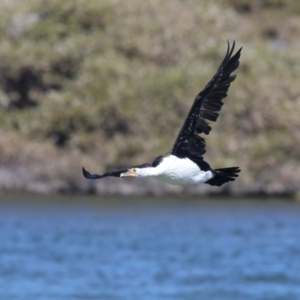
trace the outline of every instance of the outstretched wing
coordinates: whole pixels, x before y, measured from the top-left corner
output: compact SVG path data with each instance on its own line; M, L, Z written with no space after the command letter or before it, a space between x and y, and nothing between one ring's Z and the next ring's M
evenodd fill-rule
M110 177L108 176L116 177L120 177L121 174L124 173L128 172L129 169L134 168L143 168L150 167L153 165L146 163L144 163L144 164L132 166L128 168L124 169L109 171L105 173L100 175L98 174L92 174L89 172L83 167L82 170L83 176L88 179L100 179L104 177Z
M238 68L239 64L239 60L242 48L241 48L232 56L235 46L235 41L230 48L230 45L228 41L228 47L227 52L215 75L202 91L198 94L182 127L170 153L179 157L183 157L190 156L202 159L202 156L205 152L205 139L198 134L204 133L204 134L208 135L211 129L207 121L216 121L218 117L218 111L220 111L223 104L222 100L227 96L227 92L230 86L230 83L234 81L236 76L230 74Z
M129 169L125 169L110 171L105 173L101 175L95 174L93 174L89 173L83 166L82 170L83 176L88 179L99 179L105 177L111 176L116 177L120 177L121 173L123 173L127 171Z

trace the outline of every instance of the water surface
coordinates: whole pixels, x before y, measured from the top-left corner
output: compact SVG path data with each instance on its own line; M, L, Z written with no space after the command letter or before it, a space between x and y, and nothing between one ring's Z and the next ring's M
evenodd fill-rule
M228 299L254 299L287 300L300 299L300 205L292 202L264 201L206 201L150 198L146 199L113 198L60 196L53 197L23 196L2 196L0 203L0 299L130 299L178 299L183 300Z

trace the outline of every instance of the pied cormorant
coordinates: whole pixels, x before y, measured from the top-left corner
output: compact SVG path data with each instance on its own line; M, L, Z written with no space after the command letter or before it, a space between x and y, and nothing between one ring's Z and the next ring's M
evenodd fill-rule
M208 135L211 129L207 121L216 121L223 104L222 100L227 96L227 92L230 86L230 83L234 81L236 76L231 74L239 67L239 60L242 48L241 48L233 55L235 45L235 41L231 47L228 41L228 45L227 52L222 62L214 76L201 92L197 95L186 119L172 148L169 152L154 159L152 164L145 164L133 166L125 169L116 170L107 172L101 175L96 174L92 175L83 168L83 176L88 179L97 179L109 176L124 178L135 177L139 178L146 177L152 177L165 182L176 185L192 185L202 183L206 183L215 186L220 186L225 183L230 181L234 181L240 171L239 167L234 167L218 169L212 169L208 163L204 161L203 156L205 152L205 141L201 134Z

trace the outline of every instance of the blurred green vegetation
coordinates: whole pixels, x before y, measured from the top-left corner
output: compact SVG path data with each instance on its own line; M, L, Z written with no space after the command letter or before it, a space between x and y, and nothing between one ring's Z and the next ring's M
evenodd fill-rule
M237 47L243 46L240 68L236 71L237 79L232 85L217 123L213 125L213 131L207 138L207 159L213 167L240 166L243 170L235 188L242 193L262 192L267 193L299 193L300 163L299 141L300 137L300 88L299 84L300 64L300 2L289 0L218 0L213 2L208 0L164 1L77 0L73 1L43 0L0 0L0 146L2 166L10 166L16 163L38 166L34 174L47 178L61 175L74 186L79 179L78 171L83 164L97 172L111 168L152 161L157 155L167 152L172 145L195 96L211 78L226 52L226 40L237 42Z

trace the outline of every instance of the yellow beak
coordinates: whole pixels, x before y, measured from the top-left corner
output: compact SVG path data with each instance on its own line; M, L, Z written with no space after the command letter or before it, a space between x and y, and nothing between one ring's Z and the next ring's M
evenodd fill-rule
M123 178L133 178L137 177L137 174L134 172L130 170L129 171L125 173L121 173L120 177Z

